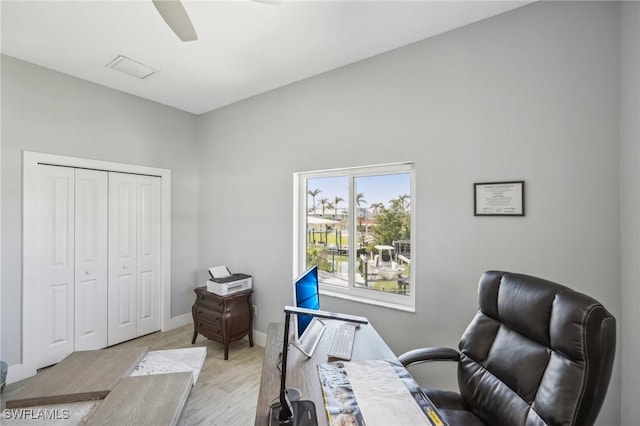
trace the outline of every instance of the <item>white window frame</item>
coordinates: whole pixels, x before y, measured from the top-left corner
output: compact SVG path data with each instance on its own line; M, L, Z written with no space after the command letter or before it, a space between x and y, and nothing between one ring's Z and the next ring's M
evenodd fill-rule
M388 164L294 173L293 180L294 193L293 204L293 278L306 270L306 260L307 232L306 227L307 205L307 181L313 178L347 176L349 183L349 210L350 228L352 235L349 239L349 260L350 270L348 287L343 287L320 283L320 294L328 296L395 309L410 312L415 312L416 285L415 262L411 262L409 266L410 270L409 277L411 291L409 295L401 295L360 288L354 286L353 266L356 261L356 238L351 237L355 235L357 214L356 197L353 185L354 178L368 176L406 173L410 174L411 198L411 207L410 212L411 224L410 239L412 260L416 260L416 206L415 169L414 164L409 162Z

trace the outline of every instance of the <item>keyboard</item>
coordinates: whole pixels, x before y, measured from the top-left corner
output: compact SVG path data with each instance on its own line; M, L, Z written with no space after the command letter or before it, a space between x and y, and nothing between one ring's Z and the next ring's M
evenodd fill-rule
M342 322L336 330L329 348L327 354L330 360L335 359L350 360L353 348L355 334L357 326L352 323Z

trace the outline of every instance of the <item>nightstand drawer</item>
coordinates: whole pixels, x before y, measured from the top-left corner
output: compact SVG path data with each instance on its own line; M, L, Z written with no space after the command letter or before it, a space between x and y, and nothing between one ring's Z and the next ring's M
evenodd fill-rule
M196 303L200 306L205 307L214 311L223 312L224 308L224 301L215 295L213 293L211 296L207 295L198 295Z
M211 324L215 324L219 327L222 316L222 312L217 311L209 309L208 306L202 305L197 305L194 310L195 315L197 320L206 322Z
M198 320L196 325L199 332L210 338L214 338L211 336L222 338L223 334L221 329L220 324L214 324L204 321Z

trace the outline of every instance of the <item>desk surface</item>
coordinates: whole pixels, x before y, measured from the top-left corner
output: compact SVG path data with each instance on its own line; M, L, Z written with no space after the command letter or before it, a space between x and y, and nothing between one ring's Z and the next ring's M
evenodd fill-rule
M303 400L310 400L315 403L319 425L328 425L327 416L324 409L324 403L321 385L318 374L317 365L327 361L327 353L334 331L339 325L341 321L323 320L326 325L326 329L317 346L312 357L308 358L293 346L289 347L287 364L287 388L296 388L301 391ZM268 330L255 422L256 426L269 425L269 404L279 397L280 383L279 356L282 350L283 330L283 323L270 323ZM353 361L378 359L398 362L397 358L384 341L370 324L360 326L356 333L352 357Z

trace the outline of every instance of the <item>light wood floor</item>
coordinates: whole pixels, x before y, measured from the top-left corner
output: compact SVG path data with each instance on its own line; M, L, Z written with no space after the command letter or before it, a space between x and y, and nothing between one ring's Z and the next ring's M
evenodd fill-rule
M209 340L199 334L195 344L191 345L193 326L188 325L163 333L159 332L123 343L114 347L133 346L149 346L149 351L201 346L207 347L207 355L196 384L191 391L179 421L179 425L246 426L254 423L264 352L264 348L256 345L251 349L247 339L230 343L229 358L226 362L224 356L223 345ZM0 408L5 409L4 399L9 399L19 391L30 379L7 385L2 395L2 404Z

